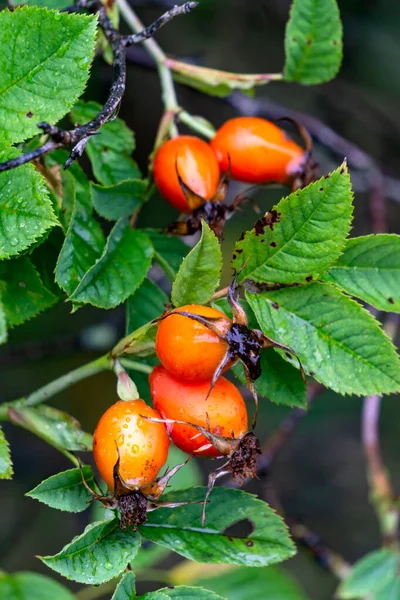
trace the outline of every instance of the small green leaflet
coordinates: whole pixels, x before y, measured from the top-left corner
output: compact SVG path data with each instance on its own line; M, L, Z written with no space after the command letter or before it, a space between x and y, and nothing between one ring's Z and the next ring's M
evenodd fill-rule
M375 393L392 393L400 390L400 360L393 345L372 315L357 303L329 284L315 283L307 286L287 288L276 291L257 294L246 293L246 297L257 318L262 330L272 338L293 348L298 355L306 371L326 386L342 394L368 395Z
M43 503L53 508L63 511L76 513L86 510L92 497L81 481L83 476L88 485L93 489L94 483L92 470L90 466L85 465L82 469L82 475L79 468L71 469L54 475L43 481L26 495Z
M74 176L76 195L75 203L63 246L57 261L55 276L57 284L68 294L72 294L88 271L100 257L105 245L104 235L99 224L93 215L89 182L77 163L73 163L68 171ZM65 151L56 153L57 162L63 164L68 156Z
M45 288L36 269L30 260L25 256L9 261L4 261L0 262L0 293L5 313L8 326L11 327L21 324L58 302L58 298L49 290Z
M3 430L0 425L0 479L12 479L13 473L13 469L10 451L9 445L4 435Z
M136 598L136 594L135 577L134 573L130 571L124 574L117 586L111 599L112 600L133 600Z
M91 189L93 204L98 214L104 218L112 221L124 217L132 215L138 211L146 199L147 180L136 179L122 182L113 186L106 187L93 183L91 185Z
M191 87L211 96L222 97L228 96L234 89L238 89L247 94L252 95L255 86L268 84L271 80L282 79L282 75L260 74L241 74L228 72L186 63L171 58L167 58L166 63L173 72L174 78L177 82ZM209 127L212 136L212 125L204 119L203 120L205 125Z
M337 591L337 596L341 599L362 599L367 596L373 600L396 600L397 596L385 595L378 595L385 589L390 592L392 587L400 585L400 578L398 574L398 570L400 565L400 557L399 553L391 549L381 549L370 553L365 556L355 564L350 574L340 585Z
M84 90L87 81L94 52L97 20L95 16L61 13L50 11L43 7L18 7L12 12L4 9L0 14L0 46L2 50L0 57L0 138L11 143L19 142L38 134L37 122L45 121L54 123L64 116Z
M103 254L84 276L70 298L74 305L88 303L101 308L107 309L115 307L122 302L139 287L151 265L153 250L150 240L143 232L131 228L128 219L121 219L115 225L109 236Z
M34 408L9 408L9 414L10 420L14 423L34 433L54 447L61 450L76 451L86 451L91 449L92 445L92 435L81 430L79 422L74 418L64 412L49 406L44 405L40 405Z
M154 248L154 258L163 270L166 276L173 282L184 258L189 250L188 246L182 242L180 238L176 236L169 236L165 233L151 229L144 229L143 231L149 236Z
M141 176L139 169L131 157L135 146L133 133L121 119L117 118L105 124L99 131L99 134L92 137L87 144L86 148L96 178L103 186L110 186L123 181L137 179ZM83 124L93 119L102 108L100 104L93 102L78 102L71 111L71 120L79 124Z
M244 238L237 243L233 255L232 267L238 274L239 282L249 278L257 282L297 283L310 281L327 270L339 257L350 229L353 196L346 164L344 164L328 176L324 177L301 190L296 191L280 201L273 209L257 222L254 228L245 234Z
M293 0L289 20L286 27L285 38L285 57L284 78L288 81L297 81L304 84L315 84L327 82L336 75L341 65L343 49L342 36L342 26L338 6L336 0Z
M75 596L65 587L58 582L46 576L34 572L24 571L9 575L3 572L0 573L0 598L4 600L75 600Z
M382 588L378 592L371 596L371 600L398 600L400 597L400 575L398 574Z
M0 173L0 260L14 256L29 247L37 240L50 228L55 226L57 222L44 180L30 163L17 169ZM0 162L17 157L19 152L13 148L0 149ZM0 20L2 15L8 11L2 11L0 15Z
M146 278L138 289L126 302L126 322L127 320L126 331L127 335L149 322L160 316L164 312L166 303L168 303L168 296L150 279Z
M269 600L306 600L306 597L290 576L283 569L273 566L255 569L250 567L230 568L225 571L208 574L206 569L200 581L193 581L194 584L198 583L230 600Z
M343 253L322 279L332 282L348 293L359 298L381 310L392 312L400 312L400 236L387 234L377 234L348 239Z
M202 223L202 233L201 238L194 248L192 249L183 261L172 287L171 298L174 306L181 306L187 304L204 304L210 300L219 283L222 267L222 254L219 242L215 234L203 220Z
M222 597L212 592L201 587L183 586L172 586L167 588L162 588L154 592L147 593L142 596L138 597L138 600L167 600L171 599L178 600L225 600Z
M57 554L53 556L39 557L47 566L60 574L71 580L91 585L98 585L114 578L124 571L128 563L135 558L141 544L140 536L137 532L129 531L122 531L119 526L119 519L108 521L98 522L88 525L82 534L76 537Z
M225 563L252 566L263 566L282 561L292 556L295 552L294 546L288 534L286 526L282 520L266 503L243 491L218 487L213 490L207 509L207 519L205 527L201 525L202 504L189 504L173 509L159 509L150 513L146 524L139 527L140 533L146 538L163 545L189 559L207 563ZM180 490L163 496L166 501L203 502L206 490L204 487L194 487L184 491ZM224 535L225 529L237 522L249 519L255 528L247 538Z

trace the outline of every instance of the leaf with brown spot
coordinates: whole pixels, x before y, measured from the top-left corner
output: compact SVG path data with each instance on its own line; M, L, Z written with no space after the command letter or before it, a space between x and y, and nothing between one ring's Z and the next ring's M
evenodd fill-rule
M352 203L353 195L346 163L335 170L328 179L322 179L283 199L268 213L257 221L254 228L246 233L243 239L237 242L234 252L236 257L232 262L232 267L238 274L238 282L249 279L259 283L265 282L290 284L303 282L310 277L315 279L326 271L339 257L350 229L353 208ZM323 192L319 191L324 181Z

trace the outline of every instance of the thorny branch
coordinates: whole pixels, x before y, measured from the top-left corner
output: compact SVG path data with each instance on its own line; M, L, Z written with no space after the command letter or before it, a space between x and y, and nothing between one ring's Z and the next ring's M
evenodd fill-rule
M21 155L15 158L0 164L0 172L13 169L27 163L61 147L72 146L70 156L66 162L64 168L68 168L76 159L82 155L91 136L96 135L101 126L114 118L124 94L126 85L126 48L132 45L141 43L150 38L163 26L177 16L188 13L197 6L198 2L187 2L180 6L176 6L165 13L149 26L135 34L122 37L114 27L106 12L105 8L99 0L79 0L71 7L67 8L65 12L75 12L82 9L86 9L97 13L99 26L110 44L113 52L114 81L110 89L108 97L102 109L92 120L85 124L67 131L46 122L39 123L37 127L49 136L48 140L42 145L34 150Z
M393 545L397 544L399 518L399 507L391 484L389 475L385 467L381 454L379 438L379 420L381 404L381 395L372 395L364 399L362 415L362 438L367 464L367 469L370 488L371 501L374 507L379 522L384 544ZM394 338L399 322L399 315L391 315L385 325L385 330L390 337Z

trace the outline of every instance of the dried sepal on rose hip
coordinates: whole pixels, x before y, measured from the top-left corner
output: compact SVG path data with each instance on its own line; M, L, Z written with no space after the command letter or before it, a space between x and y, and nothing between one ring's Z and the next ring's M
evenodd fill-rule
M183 213L180 218L164 228L166 232L175 235L192 235L201 229L201 222L203 219L221 240L223 234L225 223L247 198L239 196L229 206L224 203L230 178L229 170L220 177L219 168L216 157L208 144L202 140L193 136L179 136L161 145L154 162L154 178L158 188L166 199Z
M147 521L147 513L161 506L172 508L186 503L169 503L158 500L171 478L185 463L179 464L160 477L155 477L166 461L170 444L165 424L150 421L146 418L156 418L160 415L142 400L118 401L103 414L96 428L93 439L93 452L96 465L110 491L108 495L101 495L90 488L82 475L83 483L94 499L99 500L104 507L120 510L120 525L123 530L130 526L134 529Z
M209 473L208 480L207 490L203 505L202 520L202 525L205 525L206 515L206 506L210 495L217 479L226 475L230 474L233 480L242 485L246 479L256 477L258 456L261 452L259 440L253 433L248 431L244 432L237 438L221 436L211 432L208 428L185 421L170 419L147 418L153 422L162 422L168 425L183 425L194 428L209 441L193 452L194 456L210 448L215 448L218 452L220 457L224 457L228 459L225 463L213 471Z
M177 157L176 162L176 175L190 211L189 216L180 219L172 223L164 229L169 234L185 236L194 234L201 229L201 223L203 219L214 232L219 239L223 238L224 227L227 220L231 217L248 198L239 194L229 206L224 201L226 196L230 179L230 174L229 170L221 176L219 183L213 196L209 200L196 193L185 180L181 172Z
M158 149L154 159L153 168L154 181L159 191L170 204L183 213L189 213L213 198L216 194L220 178L220 172L217 160L213 151L205 141L195 136L185 135L180 135L163 143ZM192 192L192 197L189 201L182 187L181 180Z
M219 378L210 392L210 379L203 381L187 381L173 375L162 366L156 366L149 377L151 395L156 408L163 418L161 422L165 423L171 440L180 450L199 457L216 458L224 457L228 459L221 467L210 473L206 498L206 503L217 478L230 473L235 480L241 482L256 475L257 458L259 453L259 443L254 434L248 431L248 419L246 405L240 392L234 384L223 377ZM203 525L205 516L205 506L204 504Z
M306 384L305 372L297 355L292 348L284 344L280 343L265 335L261 330L249 328L247 315L239 301L239 290L237 286L235 276L228 290L227 298L232 310L233 316L232 321L224 315L218 316L207 316L178 308L173 311L163 315L157 320L161 322L169 319L173 315L186 317L201 324L216 336L223 343L224 353L214 370L210 386L210 393L221 374L240 360L244 368L247 386L253 397L255 404L255 412L253 420L253 429L256 423L258 411L258 397L253 383L261 376L261 349L278 348L295 357L299 364L300 370L304 383ZM184 351L190 355L187 344ZM207 357L205 353L205 361Z

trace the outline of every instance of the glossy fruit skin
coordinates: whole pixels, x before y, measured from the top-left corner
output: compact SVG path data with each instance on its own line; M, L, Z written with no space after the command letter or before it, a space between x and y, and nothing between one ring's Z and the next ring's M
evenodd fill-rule
M231 176L235 179L249 183L259 184L271 182L288 183L293 175L301 171L305 158L305 151L294 142L286 137L284 131L269 121L255 117L238 117L225 122L217 132L210 144L216 155L221 171L226 172L229 167L229 158L231 167Z
M181 212L191 213L186 198L181 188L176 171L176 164L182 181L194 192L205 200L211 200L217 189L220 177L220 170L214 153L208 144L196 136L177 136L164 143L160 148L155 156L153 168L154 178L157 187L166 200Z
M174 310L171 315L163 319L159 324L156 339L156 353L163 366L173 375L179 378L190 381L202 381L211 379L227 348L227 343L203 325L185 316L173 314L182 311L207 317L225 318L229 321L223 313L216 309L199 305L186 305Z
M151 393L154 405L164 418L182 420L208 428L207 414L211 432L228 437L239 437L242 433L247 431L248 423L246 405L239 391L233 384L223 377L218 379L208 398L211 381L197 382L184 381L173 376L163 366L156 366L149 378ZM180 424L167 424L171 439L178 448L189 454L196 452L196 456L211 457L217 457L221 454L213 447L197 452L200 447L209 443L204 436L192 427Z
M159 414L140 399L132 401L118 401L109 408L101 417L94 432L93 445L94 459L101 476L107 484L110 490L114 489L113 474L113 469L117 459L117 444L120 456L119 472L124 481L131 486L141 487L154 480L161 468L167 460L168 449L170 444L166 428L163 423L152 423L140 417L140 415L159 418Z

